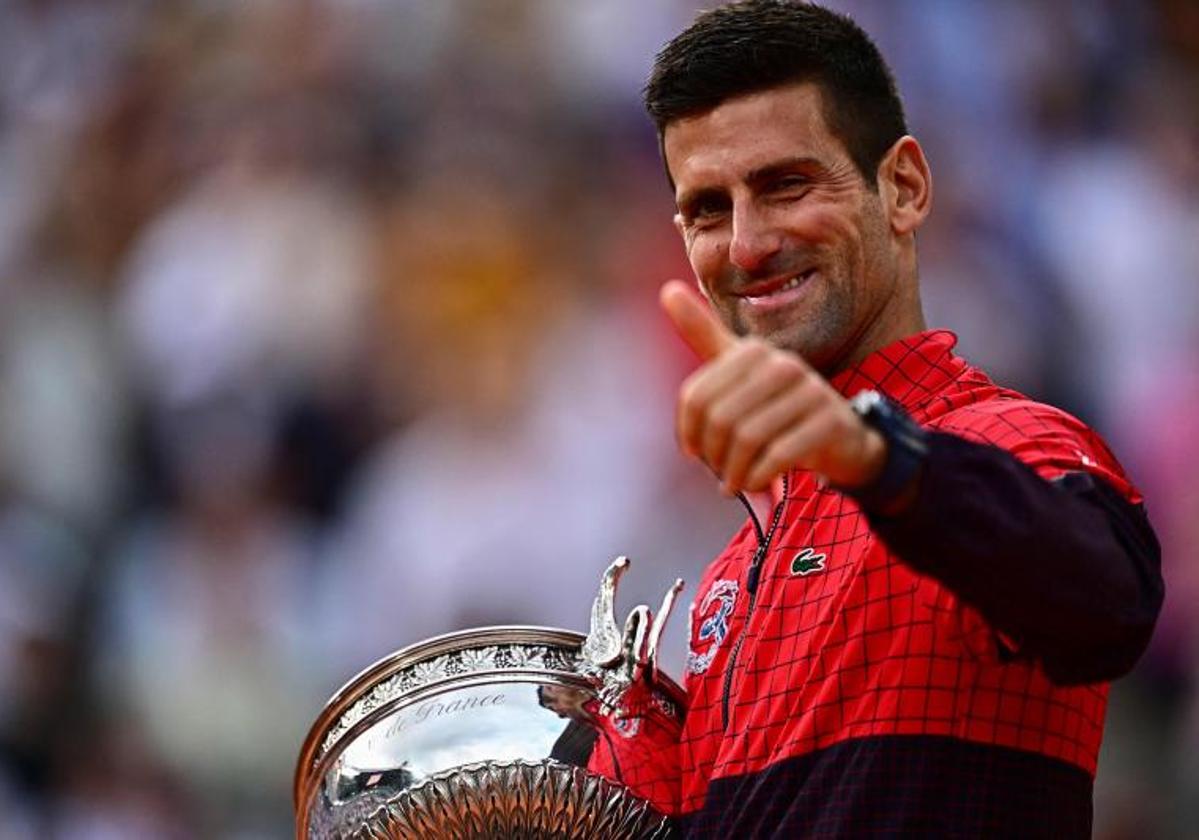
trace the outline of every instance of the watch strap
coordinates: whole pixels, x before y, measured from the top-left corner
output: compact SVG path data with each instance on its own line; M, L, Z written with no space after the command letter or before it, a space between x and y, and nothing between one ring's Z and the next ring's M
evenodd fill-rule
M855 500L863 509L874 512L884 512L907 491L920 474L928 452L928 440L926 431L900 407L877 391L861 391L850 400L851 406L866 424L880 433L886 444L886 453L883 468L872 482L860 487L838 489Z

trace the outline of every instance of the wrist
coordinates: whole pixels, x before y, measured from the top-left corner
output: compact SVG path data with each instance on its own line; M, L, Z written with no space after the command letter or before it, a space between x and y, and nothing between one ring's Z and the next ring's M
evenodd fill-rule
M887 442L880 432L863 422L860 447L859 466L851 475L840 481L836 482L836 486L844 491L867 487L875 483L882 474L885 468L888 454Z
M914 502L927 453L927 433L904 410L875 391L862 391L849 402L868 429L864 443L865 453L862 480L849 485L839 485L838 489L856 500L864 510L891 516L901 511Z

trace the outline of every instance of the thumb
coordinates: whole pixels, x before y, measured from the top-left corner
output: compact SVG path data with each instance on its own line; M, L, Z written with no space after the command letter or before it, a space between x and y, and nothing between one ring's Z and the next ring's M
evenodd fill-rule
M717 356L734 343L736 339L701 296L687 284L678 280L672 280L665 283L660 290L660 304L671 320L677 332L702 361L707 361Z

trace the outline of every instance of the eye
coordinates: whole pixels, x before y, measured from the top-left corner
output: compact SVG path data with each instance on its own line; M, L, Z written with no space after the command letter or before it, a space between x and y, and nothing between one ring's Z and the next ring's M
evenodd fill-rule
M681 210L684 221L688 226L701 227L706 227L716 223L729 212L729 204L728 199L720 196L701 196L685 206Z

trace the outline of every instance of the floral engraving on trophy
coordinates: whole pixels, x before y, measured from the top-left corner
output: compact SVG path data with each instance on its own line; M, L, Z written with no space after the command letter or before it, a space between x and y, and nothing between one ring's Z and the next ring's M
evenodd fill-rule
M467 649L448 653L430 660L419 662L394 674L348 708L327 735L314 759L314 766L353 727L370 714L404 695L446 678L490 671L521 668L575 672L579 656L571 651L542 645L536 646L510 644Z
M466 649L461 652L461 663L467 672L473 672L493 669L495 665L495 657L496 649L492 647Z
M579 665L579 654L564 648L548 647L545 649L544 664L546 669L574 673L578 671Z
M417 663L412 672L417 685L427 684L445 677L448 672L448 656L443 656L429 661Z

